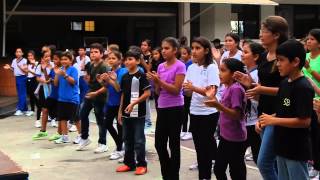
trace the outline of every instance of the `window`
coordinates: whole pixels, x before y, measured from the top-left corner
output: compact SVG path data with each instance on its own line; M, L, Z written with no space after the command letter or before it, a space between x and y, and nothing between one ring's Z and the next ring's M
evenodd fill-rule
M91 32L95 31L95 21L85 21L85 31L90 31Z
M82 31L82 22L73 22L75 21L71 22L71 30L74 31Z

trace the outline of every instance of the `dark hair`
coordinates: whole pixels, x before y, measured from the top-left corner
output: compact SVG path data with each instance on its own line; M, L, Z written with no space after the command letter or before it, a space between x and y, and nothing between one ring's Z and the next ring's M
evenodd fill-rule
M82 46L78 48L78 50L82 49L86 51L86 47Z
M190 55L191 55L191 51L192 51L190 47L188 46L184 46L184 45L179 48L181 49L186 49L187 53Z
M278 45L288 40L289 36L289 31L288 22L283 17L279 16L269 16L262 22L262 26L266 28L266 29L274 34L278 33L279 34Z
M155 51L159 52L160 56L160 59L158 60L163 60L162 52L161 54L162 48L161 47L157 47L155 48L151 51Z
M258 55L259 57L256 62L256 64L260 65L259 64L264 60L264 57L262 55L265 51L265 50L262 45L253 41L247 41L247 43L253 55Z
M128 51L126 52L125 57L125 58L132 57L139 61L141 59L142 53L141 49L137 46L130 46Z
M205 56L204 65L203 63L204 67L205 67L209 66L212 62L213 64L213 57L211 49L212 47L210 42L207 38L203 37L199 36L201 37L197 37L192 40L192 43L197 43L201 45L205 50L208 50L208 52Z
M237 49L241 50L240 45L240 38L238 34L232 33L228 33L225 35L225 39L227 37L231 37L235 42L237 45Z
M188 44L188 38L185 36L183 36L179 38L180 45L183 46L187 46Z
M177 49L181 46L180 45L177 39L173 37L167 37L161 41L163 42L161 43L165 42L169 43L173 48L179 50Z
M23 54L23 49L20 47L18 47L14 50L17 51L19 48L22 52Z
M62 54L63 52L58 50L59 51L55 51L53 55L53 56L57 56L60 60L62 56Z
M100 54L103 54L104 50L102 45L99 43L94 43L90 45L90 49L98 49L100 52Z
M73 56L71 52L67 51L64 52L63 51L60 58L65 57L66 57L72 61L73 63Z
M53 55L57 48L55 47L57 46L52 44L47 46L50 50L51 51L51 55Z
M35 51L34 50L30 50L26 53L29 54L29 53L32 54L35 58Z
M141 43L146 42L149 47L151 48L152 46L152 41L148 39L143 39L145 40L141 41Z
M299 58L300 62L299 64L299 68L301 69L304 67L306 58L306 53L304 47L299 41L292 39L285 42L278 46L276 53L277 55L281 55L287 58L290 62L294 61L295 58Z
M224 59L223 62L229 70L233 73L237 71L244 73L246 73L245 66L243 62L238 60L239 59L231 58L226 58L228 59Z
M309 31L309 35L313 36L318 42L319 44L320 42L320 29L313 29Z
M114 54L118 59L118 60L122 60L122 53L121 52L116 50L112 50L110 54Z

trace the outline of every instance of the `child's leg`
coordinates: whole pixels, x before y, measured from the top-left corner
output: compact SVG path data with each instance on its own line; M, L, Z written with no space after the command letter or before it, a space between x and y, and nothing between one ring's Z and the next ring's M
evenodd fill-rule
M134 149L137 156L137 167L146 167L147 165L147 163L145 157L145 146L146 140L144 132L145 118L135 118L137 119L133 119L134 133Z
M125 151L124 160L124 164L128 166L133 169L136 167L135 157L134 148L134 142L133 119L127 118L123 118L123 137L125 145Z
M230 145L230 152L231 152L228 157L229 157L229 167L230 175L232 179L242 180L246 180L246 166L244 158L245 153L246 149L246 145L245 142L228 142Z
M62 135L62 121L58 121L58 129L57 130L58 134Z
M185 111L182 124L182 132L188 132L188 121L190 113L190 107L191 97L189 97L185 95L184 98L184 109Z
M117 126L118 136L117 151L121 151L123 148L123 129L122 125L120 125L117 121Z
M20 76L16 77L16 82L18 97L18 101L17 110L23 111L27 111L28 110L27 105L27 92L26 81L27 77L25 76Z
M278 179L285 180L293 180L297 179L302 180L308 180L309 178L307 166L307 163L302 161L298 161L292 160L279 156L277 156L278 177Z
M81 107L80 113L81 125L81 138L84 139L88 139L89 133L89 119L88 117L93 107L92 102L90 99L85 98Z
M104 117L103 109L104 107L104 103L95 102L94 105L94 111L98 127L99 131L99 136L98 143L106 145L106 135L107 131L105 126Z
M105 115L105 119L106 127L107 130L112 137L117 146L117 151L120 151L118 150L119 148L119 139L123 137L119 137L119 135L115 128L114 128L113 124L114 120L117 115L119 108L108 106L107 111Z
M220 140L218 147L216 160L215 162L214 169L214 173L217 179L218 180L227 180L226 170L228 166L229 157L230 153L230 147L226 141L221 137Z
M247 133L248 137L247 141L248 141L247 147L250 146L251 148L252 153L254 162L257 163L257 160L261 144L261 139L259 135L259 134L256 133L255 129L255 125L251 125L253 126L247 126Z
M78 134L81 134L81 121L79 120L78 119L75 123L75 125L77 129Z
M67 121L68 120L60 120L61 122L61 130L63 135L68 135Z
M42 112L41 123L41 131L45 132L46 130L48 119L48 109L46 108L42 108Z

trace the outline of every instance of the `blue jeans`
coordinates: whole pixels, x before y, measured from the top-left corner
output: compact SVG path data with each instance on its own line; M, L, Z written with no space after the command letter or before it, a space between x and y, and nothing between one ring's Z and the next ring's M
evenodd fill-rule
M279 180L308 180L309 178L307 166L307 163L303 161L299 161L293 160L288 159L281 156L277 156L278 177Z
M26 85L27 81L27 77L24 75L20 76L16 76L16 86L18 97L18 103L16 109L22 111L26 111L28 110L27 103L27 89Z
M145 159L145 148L146 140L144 132L145 119L144 117L142 118L123 118L123 138L125 146L125 149L124 164L128 166L133 169L136 167L146 167L147 163ZM137 159L137 163L136 165L135 154L136 154Z
M148 128L152 126L151 116L151 112L150 101L148 98L146 101L146 110L145 123L145 127Z
M81 138L83 139L87 139L89 135L89 116L90 112L94 107L94 111L98 127L99 131L99 138L98 143L106 145L106 134L107 132L104 121L104 111L103 113L104 103L102 102L97 102L93 100L85 98L81 106L80 116L81 122Z
M262 176L264 180L277 180L277 174L275 164L276 166L276 155L274 151L274 126L266 126L264 130L262 136L262 140L260 149L257 162L258 167Z

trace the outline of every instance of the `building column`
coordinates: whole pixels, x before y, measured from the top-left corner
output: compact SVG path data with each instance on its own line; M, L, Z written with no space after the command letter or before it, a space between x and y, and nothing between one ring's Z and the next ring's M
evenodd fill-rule
M215 5L200 16L200 35L206 37L210 40L217 38L221 39L223 41L224 38L227 33L231 32L231 5L229 4L215 4ZM201 4L200 7L200 11L202 11L207 8L211 6L211 4Z
M189 20L190 18L190 3L179 3L179 33L179 37L186 36L188 38L188 42L190 42L191 34L190 22L189 22L185 24L185 22Z

